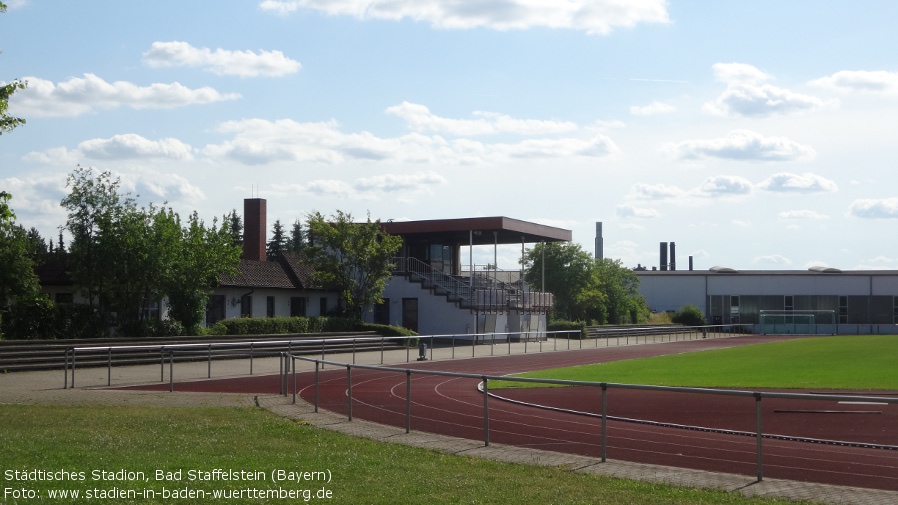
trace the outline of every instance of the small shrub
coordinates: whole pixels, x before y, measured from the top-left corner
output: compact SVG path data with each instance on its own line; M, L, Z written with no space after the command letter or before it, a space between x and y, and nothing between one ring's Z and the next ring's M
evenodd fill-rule
M687 326L701 326L707 324L704 313L696 305L688 304L680 308L671 318L672 323L681 324Z
M547 332L558 331L580 330L580 334L575 334L569 333L564 335L569 335L569 338L581 339L586 337L587 333L586 327L586 323L581 321L552 320L547 324Z

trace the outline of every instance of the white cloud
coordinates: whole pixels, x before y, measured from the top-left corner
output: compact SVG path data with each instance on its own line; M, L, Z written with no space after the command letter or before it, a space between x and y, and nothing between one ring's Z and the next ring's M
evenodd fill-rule
M643 106L630 106L630 114L638 116L649 116L672 113L676 111L675 107L671 105L657 101L653 101L651 104Z
M718 81L728 84L734 84L738 83L745 84L754 84L773 79L771 75L766 73L751 65L740 63L717 63L711 66L715 76Z
M633 217L636 218L654 218L660 216L657 210L650 208L642 208L627 204L617 205L615 212L615 216L623 218Z
M432 187L446 183L445 178L433 172L421 172L406 174L382 174L367 178L360 178L350 182L334 179L327 179L313 180L303 184L285 185L278 185L273 191L280 194L294 194L298 192L323 197L373 199L382 197L384 193L401 193L403 197L420 193L429 193Z
M757 162L770 161L799 161L813 159L816 155L815 150L809 146L800 144L784 137L766 137L756 132L749 130L733 130L725 137L709 139L688 140L677 143L667 143L662 148L663 152L673 159L682 160L694 160L706 158L718 158Z
M677 200L689 194L680 188L659 183L654 185L642 183L638 183L632 187L631 192L634 198L646 200Z
M404 119L411 130L418 132L434 132L466 136L506 133L526 135L553 134L570 132L579 129L575 123L564 121L525 119L518 119L505 115L487 112L474 112L480 118L470 120L445 118L435 115L424 105L403 102L402 104L386 108L387 113Z
M814 80L808 83L811 85L846 93L856 93L893 94L898 93L898 72L878 71L840 71L829 76Z
M728 117L761 117L810 111L824 108L836 104L826 102L820 98L761 83L772 78L770 75L750 65L737 63L725 64L717 63L713 67L717 79L727 84L727 88L715 101L706 103L703 107L704 111L714 115Z
M898 198L894 197L893 198L877 199L859 199L854 201L849 207L849 214L853 217L874 219L885 218L898 218Z
M468 29L482 27L498 30L525 29L541 27L547 28L580 30L592 34L607 34L616 28L630 28L642 23L668 23L667 0L632 0L624 2L617 0L569 0L561 2L549 2L541 0L514 0L475 2L461 2L453 0L406 0L402 1L378 0L265 0L260 3L260 9L282 15L287 15L301 8L318 10L330 15L346 15L358 18L396 21L404 19L427 22L437 28L450 29Z
M172 41L170 42L154 42L149 50L142 55L144 60L150 67L196 67L205 69L218 75L234 75L242 77L271 76L281 76L298 72L301 68L301 63L287 57L280 51L260 51L258 54L252 51L234 51L221 49L197 48L185 42Z
M117 81L110 83L93 74L85 74L83 78L73 77L57 84L50 81L34 77L25 77L29 87L16 93L10 101L10 109L19 114L34 116L75 116L91 112L97 109L107 109L119 107L130 107L136 109L161 109L239 99L241 95L234 93L223 94L210 87L191 89L178 83L157 83L146 86L141 86L125 81Z
M793 263L791 260L784 256L779 254L768 255L760 256L753 258L752 263L757 264L765 264L781 266L792 265Z
M715 197L719 196L742 195L750 194L752 190L752 183L746 179L738 176L733 176L722 175L711 177L705 180L698 188L698 193L704 196Z
M107 139L93 139L79 143L78 150L84 157L98 159L160 158L178 160L192 160L192 148L179 140L172 138L166 138L155 141L147 139L137 134L120 134Z
M767 191L776 192L803 193L838 192L838 185L833 181L811 173L798 174L786 173L777 173L757 185L759 188Z
M203 153L214 158L230 158L246 164L261 164L280 161L337 164L349 161L428 163L439 162L457 164L507 161L515 159L533 159L575 157L604 157L615 153L619 150L612 140L601 134L588 138L567 138L529 139L516 143L503 143L487 144L467 139L461 139L450 142L439 136L426 136L416 132L392 138L380 138L368 132L343 133L335 121L311 123L302 123L287 119L274 121L259 119L246 119L224 123L218 127L220 132L233 135L231 139L219 144L205 146Z
M829 216L809 209L798 210L784 211L779 213L778 216L781 219L787 219L792 220L797 219L806 220L804 219L815 220L820 220L829 219Z

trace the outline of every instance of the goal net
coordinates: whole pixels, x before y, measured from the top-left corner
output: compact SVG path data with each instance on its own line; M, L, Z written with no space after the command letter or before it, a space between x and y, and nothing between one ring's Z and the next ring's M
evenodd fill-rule
M759 332L763 334L835 334L836 330L835 310L761 310L759 314Z

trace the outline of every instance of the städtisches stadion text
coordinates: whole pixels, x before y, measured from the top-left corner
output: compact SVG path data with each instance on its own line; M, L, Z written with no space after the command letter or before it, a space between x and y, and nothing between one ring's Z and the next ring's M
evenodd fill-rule
M143 471L119 470L8 469L1 471L4 480L2 498L4 502L11 500L54 499L65 500L126 499L283 499L308 501L333 498L333 491L327 486L333 481L330 469L321 470L279 469L264 470L222 469L186 469ZM85 483L73 488L71 483Z

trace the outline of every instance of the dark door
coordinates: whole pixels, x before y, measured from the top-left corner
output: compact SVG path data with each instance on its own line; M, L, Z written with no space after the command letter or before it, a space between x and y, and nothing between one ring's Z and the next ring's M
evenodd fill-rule
M402 326L416 332L418 331L418 298L403 298L402 303Z

